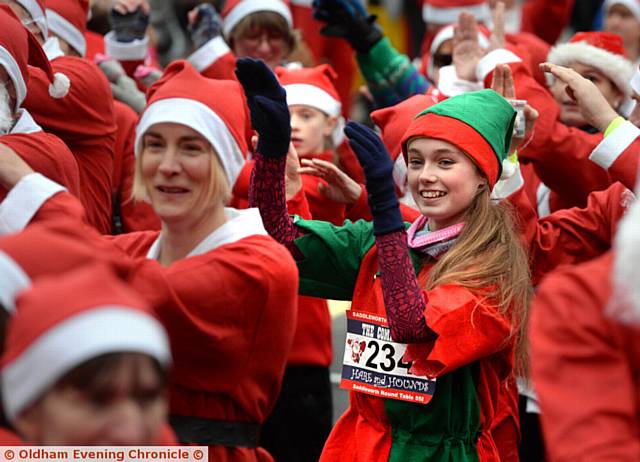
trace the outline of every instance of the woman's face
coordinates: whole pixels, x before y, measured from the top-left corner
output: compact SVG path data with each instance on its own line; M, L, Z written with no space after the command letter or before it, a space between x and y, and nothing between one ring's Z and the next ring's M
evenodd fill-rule
M68 386L58 386L50 390L36 403L16 418L15 423L17 429L28 444L45 445L109 446L116 445L138 446L158 444L161 430L167 419L167 402L165 384L153 359L145 355L135 356L131 355L122 360L106 384L97 391L89 391Z
M291 118L291 140L296 149L298 154L302 156L307 156L324 152L325 138L331 134L336 122L336 118L331 118L317 109L304 105L291 105L289 107Z
M470 158L452 144L445 141L428 138L418 138L408 142L408 184L414 200L419 211L429 218L429 230L437 230L461 222L465 212L472 202L480 187L486 185L486 181Z
M7 4L18 17L25 26L38 40L41 45L45 43L45 39L41 30L36 23L29 12L23 7L15 0L0 0L0 4Z
M278 32L261 29L251 30L246 36L239 37L234 40L234 54L238 57L249 57L263 60L273 70L284 61L285 56L288 51L285 37Z
M209 142L196 131L182 124L170 123L159 123L150 127L142 137L141 178L154 211L164 223L175 224L188 224L193 221L199 221L203 213L202 206L204 195L208 193L211 174L211 156L215 154Z
M640 44L640 23L632 13L625 5L617 4L608 9L604 22L604 31L618 34L623 40L625 48L637 49Z
M623 94L613 83L613 82L602 73L593 67L579 63L572 63L567 66L571 68L587 79L592 81L612 107L617 110L623 100ZM567 125L577 127L583 127L588 125L575 101L570 98L566 91L567 85L558 79L555 79L553 85L549 88L554 98L560 106L560 121Z

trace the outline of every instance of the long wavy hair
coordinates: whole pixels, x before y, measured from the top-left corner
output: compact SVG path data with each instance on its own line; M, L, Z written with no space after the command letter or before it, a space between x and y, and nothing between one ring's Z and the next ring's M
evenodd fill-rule
M511 334L506 342L515 341L516 347L516 371L519 376L527 377L527 353L525 333L528 307L532 292L528 257L516 232L512 208L508 202L494 203L490 197L489 188L485 186L479 190L464 217L464 227L454 246L439 259L429 273L426 283L427 291L442 284L455 284L465 287L482 298L484 303L492 304L500 314L511 322Z

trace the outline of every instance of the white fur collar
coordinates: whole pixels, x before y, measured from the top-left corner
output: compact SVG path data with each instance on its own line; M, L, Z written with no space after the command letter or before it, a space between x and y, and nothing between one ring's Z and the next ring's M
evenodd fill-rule
M21 133L25 134L39 132L43 130L34 120L30 114L26 109L20 109L19 112L20 116L9 133L10 134L17 134Z

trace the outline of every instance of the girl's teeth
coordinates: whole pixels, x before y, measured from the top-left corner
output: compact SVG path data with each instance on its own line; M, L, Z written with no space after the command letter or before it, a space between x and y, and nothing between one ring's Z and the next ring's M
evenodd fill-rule
M438 192L434 191L435 192L422 192L421 195L424 198L436 198L444 196L447 193L442 192Z

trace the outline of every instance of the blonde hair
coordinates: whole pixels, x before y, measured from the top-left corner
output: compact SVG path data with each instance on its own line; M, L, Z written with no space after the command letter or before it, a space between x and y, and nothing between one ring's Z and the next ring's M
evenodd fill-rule
M491 200L489 188L485 186L479 190L464 217L464 227L454 246L439 259L429 273L425 288L429 290L444 284L455 284L465 287L480 297L484 303L492 303L500 315L510 321L511 333L505 345L515 339L516 345L516 372L526 378L527 360L525 332L528 306L531 295L530 273L528 257L518 236L515 231L513 214L510 204L505 201L497 204Z
M200 208L215 202L219 201L226 205L231 197L231 190L228 179L217 154L209 143L210 155L210 170L209 181L195 204L195 208ZM142 159L145 151L143 146L140 153L136 157L135 164L134 179L131 198L137 201L143 201L148 198L146 186L142 179Z

